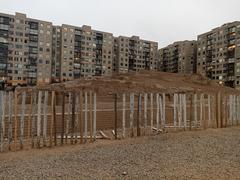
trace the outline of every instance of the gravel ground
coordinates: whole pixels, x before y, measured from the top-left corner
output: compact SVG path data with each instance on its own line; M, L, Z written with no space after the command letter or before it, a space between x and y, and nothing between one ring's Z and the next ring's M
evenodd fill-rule
M99 141L93 144L61 147L53 149L33 150L0 154L0 179L125 179L205 179L240 179L240 128L230 128L226 129L212 129L203 131L171 133L148 137L144 137L119 141Z

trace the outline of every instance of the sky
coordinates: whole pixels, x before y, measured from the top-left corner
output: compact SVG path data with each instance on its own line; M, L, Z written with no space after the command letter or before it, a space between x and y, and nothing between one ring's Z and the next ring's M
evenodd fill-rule
M204 33L227 22L237 21L240 20L240 13L239 9L240 5L240 0L0 0L0 12L2 13L15 14L15 12L19 12L27 14L28 17L53 22L54 25L68 24L77 26L90 25L94 29L113 33L115 37L120 35L127 36L137 35L144 39L158 42L160 48L172 43L175 41L186 40L192 40L197 39L197 35Z

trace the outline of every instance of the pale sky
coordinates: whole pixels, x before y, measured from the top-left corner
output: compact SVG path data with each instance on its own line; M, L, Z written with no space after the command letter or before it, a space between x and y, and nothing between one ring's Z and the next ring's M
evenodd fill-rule
M201 34L225 23L240 20L240 13L239 9L240 5L240 0L0 0L0 12L4 13L15 14L15 12L19 12L27 14L28 17L52 22L56 25L67 24L78 26L82 26L84 24L92 26L93 29L110 32L117 36L121 35L128 36L136 35L141 37L143 39L155 41L159 42L159 47L165 46L175 41L196 39L198 34Z

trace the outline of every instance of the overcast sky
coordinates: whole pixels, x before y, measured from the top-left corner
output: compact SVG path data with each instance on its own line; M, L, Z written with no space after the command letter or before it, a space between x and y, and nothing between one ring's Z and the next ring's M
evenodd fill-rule
M16 12L26 13L29 17L48 21L52 21L55 25L68 24L82 26L83 24L90 25L95 29L103 31L112 32L115 36L122 35L126 36L137 35L143 39L152 40L159 42L159 47L165 46L175 41L196 39L196 35L203 33L223 24L226 22L240 20L240 13L239 9L240 5L240 0L0 0L0 12L13 14Z

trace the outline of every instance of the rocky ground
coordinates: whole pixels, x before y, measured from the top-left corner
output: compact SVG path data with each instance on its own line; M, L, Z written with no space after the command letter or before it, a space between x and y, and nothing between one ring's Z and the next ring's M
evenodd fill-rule
M230 128L226 129L212 129L204 131L185 132L162 134L155 136L137 138L118 141L101 141L91 144L60 147L53 149L32 150L17 152L13 152L0 154L0 179L205 179L240 179L240 128Z

